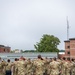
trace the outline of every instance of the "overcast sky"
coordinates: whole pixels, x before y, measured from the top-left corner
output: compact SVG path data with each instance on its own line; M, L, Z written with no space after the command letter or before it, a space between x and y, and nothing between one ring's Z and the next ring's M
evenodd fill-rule
M68 15L69 24L70 28L68 29L70 29L69 36L70 38L74 38L75 36L75 31L74 33L75 29L75 0L0 0L0 44L7 46L10 46L12 50L16 49L20 49L25 50L34 49L34 43L35 45L37 41L38 43L43 34L45 34L54 35L54 36L59 38L61 42L59 46L57 47L60 49L64 49L64 40L68 39L67 38L67 23L66 18Z

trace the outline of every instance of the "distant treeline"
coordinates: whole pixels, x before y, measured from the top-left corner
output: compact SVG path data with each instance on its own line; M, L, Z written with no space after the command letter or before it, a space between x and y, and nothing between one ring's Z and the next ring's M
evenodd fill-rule
M21 50L21 53L30 52L39 52L36 50ZM65 50L59 50L59 52L65 52ZM11 53L14 53L14 50L12 50Z
M25 52L38 52L35 50L24 50L26 51L22 51Z

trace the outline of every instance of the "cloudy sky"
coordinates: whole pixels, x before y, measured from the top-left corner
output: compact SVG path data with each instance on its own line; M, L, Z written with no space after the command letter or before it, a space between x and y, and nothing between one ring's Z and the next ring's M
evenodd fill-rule
M70 28L68 29L70 29L69 36L70 38L74 38L75 36L74 30L75 28L75 0L0 0L0 44L2 44L6 46L10 46L12 50L17 49L21 49L25 50L34 49L34 43L35 45L37 41L38 43L43 34L46 34L53 35L59 38L61 42L59 46L57 47L60 49L64 49L64 40L68 39L67 38L67 25L66 18L68 15L69 24Z

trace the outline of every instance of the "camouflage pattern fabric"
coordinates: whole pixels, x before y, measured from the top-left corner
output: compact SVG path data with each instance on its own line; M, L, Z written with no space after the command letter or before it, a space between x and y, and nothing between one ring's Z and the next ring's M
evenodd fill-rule
M17 64L18 71L17 75L25 75L25 64L24 60L19 60Z
M3 71L4 67L4 63L0 61L0 75L4 75L5 73Z
M12 65L11 61L9 64L7 61L5 68L5 70L11 70Z
M26 66L26 71L25 75L32 75L32 67L33 67L32 63L30 59L29 59L25 62Z
M18 70L17 66L17 62L16 60L13 64L13 75L17 75Z
M71 70L72 75L75 75L75 62L73 62L73 63L72 72Z
M39 59L36 59L36 61L35 59L33 64L35 67L35 71L34 75L43 75L44 71L44 65L43 60Z
M59 75L60 71L59 73L59 62L56 61L52 61L50 64L50 69L51 67L50 74L51 75Z

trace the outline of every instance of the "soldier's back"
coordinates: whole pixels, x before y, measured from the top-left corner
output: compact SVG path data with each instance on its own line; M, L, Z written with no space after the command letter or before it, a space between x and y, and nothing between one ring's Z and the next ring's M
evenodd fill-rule
M43 75L44 69L44 65L43 60L40 59L36 59L33 64L34 64L35 68L35 75Z
M17 64L18 74L16 75L25 75L25 63L22 59L20 62L19 60Z
M59 75L60 71L59 73L59 62L55 61L52 61L50 64L51 72L50 70L50 75Z

